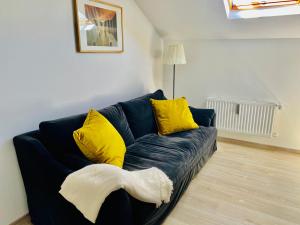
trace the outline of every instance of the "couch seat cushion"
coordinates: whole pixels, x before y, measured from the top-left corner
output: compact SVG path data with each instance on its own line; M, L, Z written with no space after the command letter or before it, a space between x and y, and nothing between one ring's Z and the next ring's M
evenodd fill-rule
M216 139L217 132L215 128L211 127L201 127L198 129L177 133L167 136L160 136L156 134L150 134L136 140L135 144L128 147L125 157L124 168L131 171L144 169L152 167L157 167L166 173L174 183L181 179L190 168L199 161L202 156L205 155L214 143Z
M215 143L217 132L215 128L200 127L199 129L178 133L168 136L159 136L156 134L150 134L136 140L135 144L128 147L123 168L131 171L136 170L144 169L152 167L157 167L166 173L173 182L174 188L170 203L164 204L160 207L156 209L155 205L141 202L132 198L133 214L134 214L135 224L146 224L148 225L161 224L165 218L175 206L193 178L204 165L216 149Z

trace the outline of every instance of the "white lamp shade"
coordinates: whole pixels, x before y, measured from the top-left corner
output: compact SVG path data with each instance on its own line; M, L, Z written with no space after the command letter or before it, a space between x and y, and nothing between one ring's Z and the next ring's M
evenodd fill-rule
M186 64L187 62L186 60L184 48L182 44L172 44L167 47L164 54L164 64L171 65Z

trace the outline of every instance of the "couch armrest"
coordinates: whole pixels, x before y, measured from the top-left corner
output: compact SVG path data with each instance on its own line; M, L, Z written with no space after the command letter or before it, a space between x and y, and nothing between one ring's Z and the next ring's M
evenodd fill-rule
M192 107L190 107L191 112L196 123L200 126L211 127L215 127L216 125L216 114L214 110L212 109L200 109Z
M13 139L17 155L18 160L22 175L26 191L30 193L34 191L46 191L49 193L53 193L58 191L65 178L73 171L69 169L62 164L57 161L53 157L39 140L30 136L24 135L20 135Z
M29 210L31 218L34 224L56 225L69 224L90 224L74 206L63 198L58 192L62 183L68 175L75 171L59 161L55 159L38 139L34 137L35 132L30 133L18 136L13 139L26 191ZM106 225L110 224L127 225L132 225L132 208L128 193L123 190L118 190L110 195L102 205L99 217L96 224ZM79 169L91 163L89 160L74 156L69 156L72 167Z

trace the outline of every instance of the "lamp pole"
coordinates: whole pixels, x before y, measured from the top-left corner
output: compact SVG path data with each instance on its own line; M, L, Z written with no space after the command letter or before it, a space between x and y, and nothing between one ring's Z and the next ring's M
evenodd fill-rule
M173 100L175 99L175 95L176 77L176 65L180 65L188 63L186 61L185 53L183 45L179 43L180 44L172 44L167 47L164 53L164 64L169 65L173 65Z
M173 67L173 101L175 98L175 82L176 76L175 78L176 74L176 64L174 64Z

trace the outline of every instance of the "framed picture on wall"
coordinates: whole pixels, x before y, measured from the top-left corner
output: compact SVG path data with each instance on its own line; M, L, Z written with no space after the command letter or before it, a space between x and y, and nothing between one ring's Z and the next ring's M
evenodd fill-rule
M120 53L124 51L123 34L123 11L122 7L112 4L100 1L101 0L75 0L75 12L76 10L78 44L79 52L86 53Z

